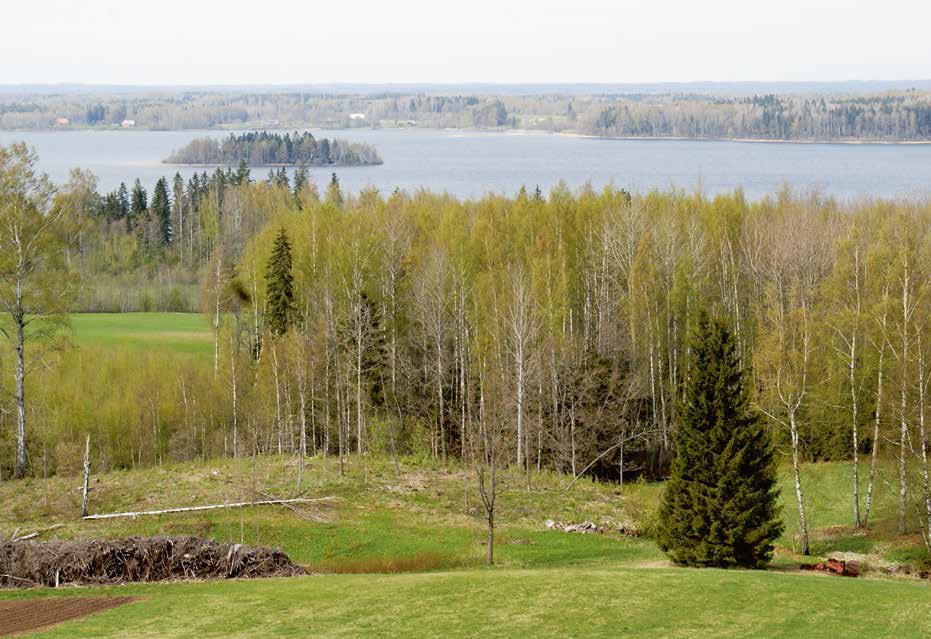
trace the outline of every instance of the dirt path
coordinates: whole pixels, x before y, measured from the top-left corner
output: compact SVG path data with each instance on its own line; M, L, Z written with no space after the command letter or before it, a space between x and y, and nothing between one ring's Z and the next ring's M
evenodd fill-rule
M55 597L51 598L8 601L0 601L0 636L6 636L33 631L70 620L80 618L126 604L134 600L134 597Z

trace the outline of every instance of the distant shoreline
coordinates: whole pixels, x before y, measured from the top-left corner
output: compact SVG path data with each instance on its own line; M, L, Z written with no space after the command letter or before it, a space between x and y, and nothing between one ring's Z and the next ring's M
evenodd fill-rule
M210 168L236 167L239 162L227 163L174 163L163 160L161 164L167 166L193 168L197 167ZM384 163L378 164L370 163L372 164L336 164L320 165L304 164L305 168L309 169L344 168L380 166ZM279 163L247 164L248 169L279 168L300 167L301 163Z
M525 128L423 127L416 126L406 127L368 127L330 128L317 125L294 125L294 126L230 128L194 129L152 129L142 128L124 129L80 127L37 129L0 129L1 133L50 133L127 131L142 132L175 133L188 131L226 133L248 130L279 131L304 130L316 130L326 132L350 130L411 130L471 133L505 133L554 135L571 138L606 140L652 141L684 141L817 145L867 145L890 146L912 146L931 145L931 140L879 140L857 139L827 139L805 140L770 138L723 137L652 136L614 136L589 134L572 131L552 131L544 129ZM214 164L185 164L170 163L176 166L221 166ZM261 166L269 167L286 166L299 166L295 164L266 164Z
M553 132L553 134L568 137L605 140L658 141L697 141L720 142L753 143L782 144L827 145L881 145L885 146L912 145L926 145L931 144L931 140L909 140L895 141L873 140L853 140L849 139L835 140L801 140L770 138L704 137L662 136L606 136L580 133L568 132Z
M849 139L827 140L804 140L769 138L707 137L663 136L612 136L588 134L571 131L551 131L543 129L513 128L474 128L470 127L456 128L410 127L406 130L433 130L454 133L458 132L467 133L505 133L551 135L572 138L604 140L653 141L683 141L756 143L779 144L830 145L838 144L849 145L881 145L885 146L908 145L931 145L931 140L863 140ZM394 127L381 127L379 128L394 130Z

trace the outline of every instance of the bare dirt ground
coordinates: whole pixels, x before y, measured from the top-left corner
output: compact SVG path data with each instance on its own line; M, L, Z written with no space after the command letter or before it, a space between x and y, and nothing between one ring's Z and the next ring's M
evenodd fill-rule
M80 618L126 604L134 600L134 597L55 597L51 598L10 601L0 601L0 636L8 636L36 630L67 621Z

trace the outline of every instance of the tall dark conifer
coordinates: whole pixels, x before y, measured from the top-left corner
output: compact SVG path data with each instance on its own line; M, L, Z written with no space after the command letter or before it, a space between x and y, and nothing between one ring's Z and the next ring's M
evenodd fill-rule
M129 192L124 182L121 182L119 187L116 193L119 210L119 216L121 219L125 218L129 215L130 207L130 201Z
M309 182L309 174L306 164L302 161L295 170L294 174L292 187L295 199L300 207L300 201L299 196L300 192Z
M660 512L658 543L675 563L693 566L726 566L761 567L771 559L774 541L783 529L778 510L775 465L772 441L759 416L750 406L734 341L724 324L702 317L695 337L694 362L680 409L675 438L676 452L671 479L667 484Z
M148 216L148 207L147 194L139 179L137 178L132 189L130 209L127 219L127 224L128 228L132 229L134 225L139 223L143 218Z
M241 185L247 184L251 181L250 170L248 164L244 159L241 159L235 172L233 178L234 184Z
M281 335L287 332L293 320L294 310L294 302L291 247L285 229L281 228L274 242L272 253L267 264L266 271L267 306L266 319L270 332L274 335Z
M340 187L339 179L335 172L331 175L331 180L327 188L326 201L337 206L342 206L343 199Z
M163 245L167 245L171 243L173 236L173 232L171 216L171 208L166 178L162 177L157 182L153 192L152 202L150 207L151 211L155 216L159 231L159 237Z

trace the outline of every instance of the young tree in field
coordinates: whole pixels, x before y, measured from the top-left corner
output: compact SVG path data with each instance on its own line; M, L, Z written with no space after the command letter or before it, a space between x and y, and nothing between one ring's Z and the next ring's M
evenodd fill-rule
M676 563L693 566L738 566L758 568L766 564L773 553L773 543L783 529L778 512L773 444L759 416L751 409L733 337L722 323L701 318L695 340L692 373L687 383L675 434L676 456L661 508L658 538L659 545Z
M291 247L285 229L281 228L275 238L272 253L267 264L266 273L267 304L266 321L270 331L273 335L280 336L287 332L293 321L295 309L294 300Z
M27 435L25 389L27 370L26 346L29 341L48 335L62 318L74 290L68 277L63 276L63 257L68 238L64 209L52 205L53 188L47 176L36 174L37 157L23 144L16 144L0 148L0 306L10 316L12 327L0 327L0 332L11 341L15 352L16 456L14 472L16 478L24 478L26 471L26 439Z
M475 465L480 499L485 512L487 528L486 549L486 564L490 566L494 563L494 535L498 480L497 473L502 456L503 440L507 423L506 412L503 408L503 397L494 392L496 387L501 390L505 387L504 376L500 370L490 364L486 358L489 345L476 340L473 344L480 350L478 369L478 407L477 432L470 440L471 454Z

